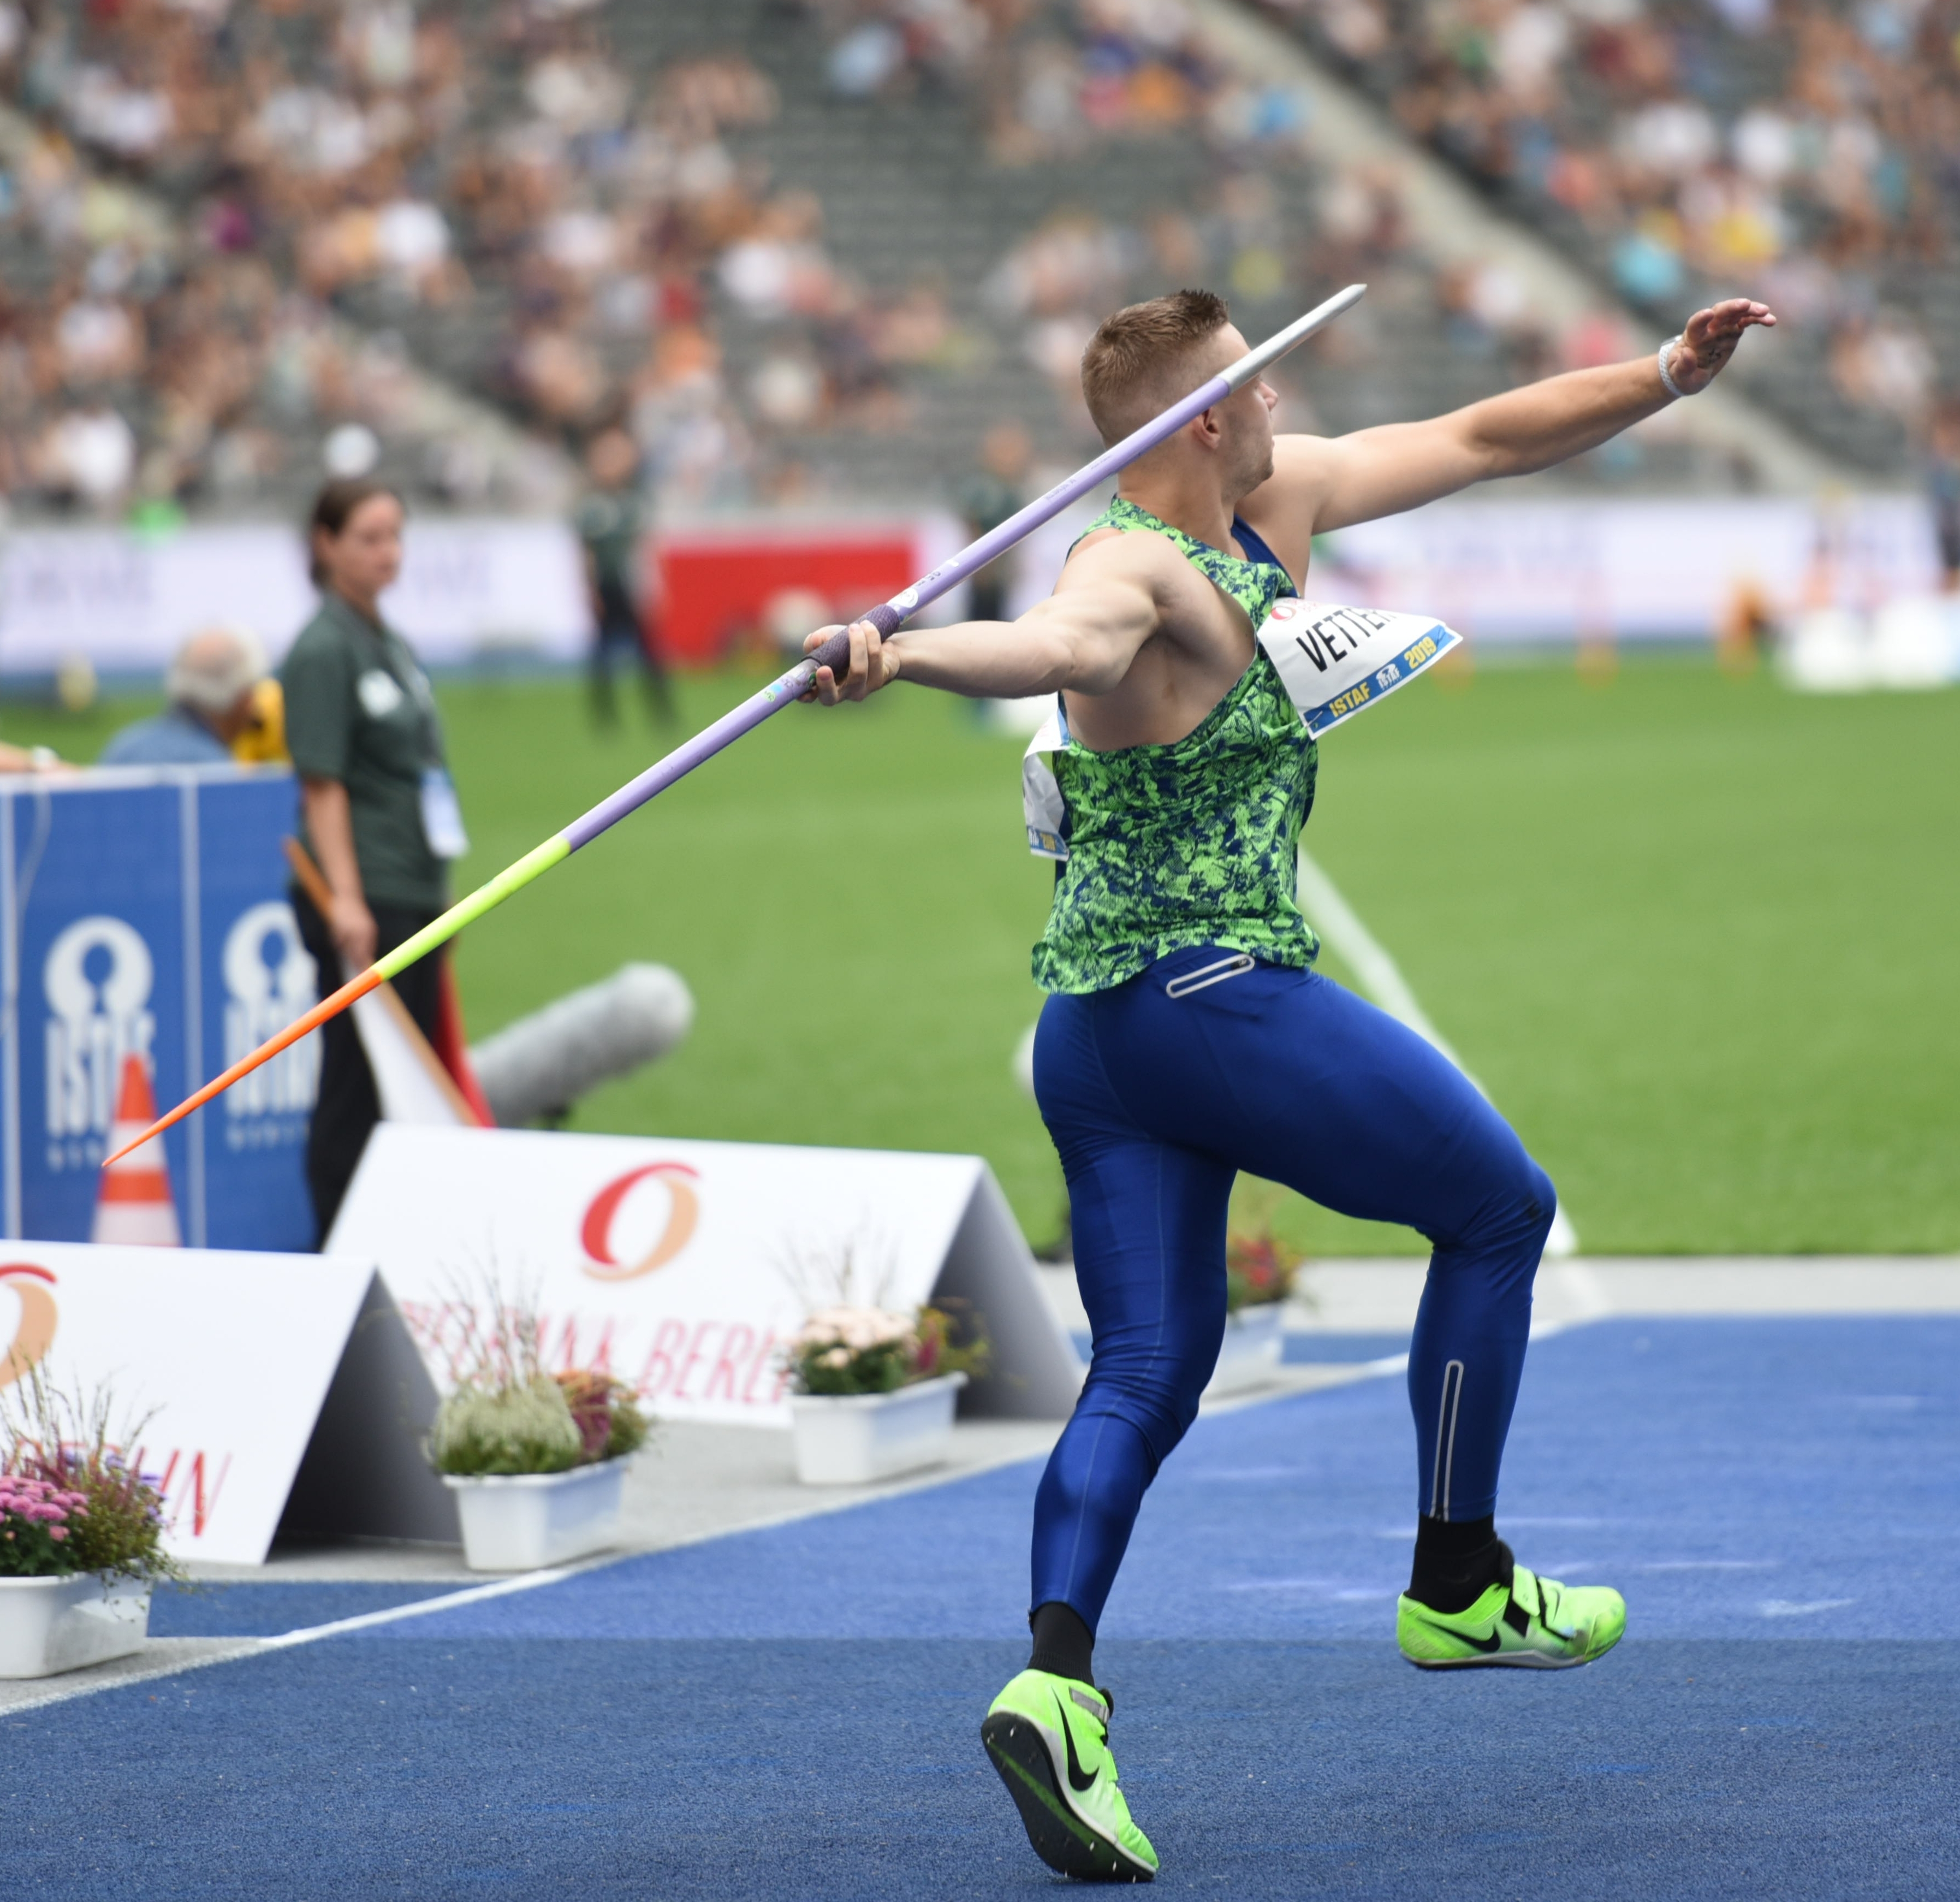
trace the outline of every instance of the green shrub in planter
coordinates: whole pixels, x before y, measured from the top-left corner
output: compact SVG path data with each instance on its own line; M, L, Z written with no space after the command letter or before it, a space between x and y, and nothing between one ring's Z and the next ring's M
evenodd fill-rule
M562 1386L548 1375L539 1375L523 1383L492 1387L469 1383L460 1386L444 1400L438 1416L429 1450L438 1471L460 1477L546 1473L567 1470L581 1462L584 1443Z
M70 1525L68 1542L78 1569L138 1579L153 1585L167 1579L183 1584L188 1574L163 1548L163 1505L159 1476L138 1473L99 1437L91 1446L64 1446L58 1459L45 1464L42 1473L74 1489L85 1502Z
M544 1325L533 1298L523 1291L507 1293L491 1275L477 1291L460 1285L448 1307L450 1393L442 1403L425 1451L437 1472L460 1479L554 1474L632 1454L648 1441L652 1426L628 1386L599 1368L568 1369L553 1375L544 1371Z

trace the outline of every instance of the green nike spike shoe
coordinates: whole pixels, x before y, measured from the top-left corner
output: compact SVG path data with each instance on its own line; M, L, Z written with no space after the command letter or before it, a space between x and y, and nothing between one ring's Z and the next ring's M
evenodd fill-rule
M1397 1633L1401 1653L1412 1664L1426 1670L1501 1666L1548 1669L1569 1668L1593 1661L1618 1642L1624 1632L1627 1609L1620 1592L1606 1587L1571 1587L1541 1577L1514 1562L1511 1584L1493 1583L1468 1610L1457 1613L1438 1612L1405 1594L1398 1601Z
M1157 1853L1131 1818L1106 1739L1112 1700L1086 1683L1029 1668L1015 1677L995 1700L982 1725L982 1743L1018 1808L1034 1850L1050 1868L1067 1876L1092 1881L1151 1881L1159 1866Z

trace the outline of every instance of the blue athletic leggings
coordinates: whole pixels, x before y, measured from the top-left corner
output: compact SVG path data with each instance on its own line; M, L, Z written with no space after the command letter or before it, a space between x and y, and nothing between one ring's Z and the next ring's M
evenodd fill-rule
M1036 1499L1032 1604L1065 1601L1095 1630L1147 1486L1195 1418L1224 1333L1227 1199L1239 1170L1284 1183L1322 1206L1354 1217L1409 1225L1430 1239L1433 1253L1411 1343L1408 1384L1418 1438L1420 1512L1459 1521L1489 1515L1526 1349L1533 1278L1556 1204L1552 1184L1500 1116L1452 1065L1415 1034L1328 979L1208 948L1175 954L1112 990L1045 1000L1034 1051L1036 1095L1068 1179L1077 1273L1093 1331L1093 1360L1081 1397L1047 1467Z

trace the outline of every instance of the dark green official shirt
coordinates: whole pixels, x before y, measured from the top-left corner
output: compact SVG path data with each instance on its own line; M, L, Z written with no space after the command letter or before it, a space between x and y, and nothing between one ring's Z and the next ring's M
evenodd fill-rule
M301 776L340 781L348 791L354 846L364 895L370 902L438 912L448 903L445 865L431 849L422 818L424 771L444 763L440 726L429 683L406 643L392 630L371 621L341 597L328 591L278 671L285 697L286 734L295 770Z
M592 564L592 581L599 590L615 592L627 604L632 603L638 594L638 553L646 527L643 505L637 492L629 489L593 489L581 499L575 511L573 524Z

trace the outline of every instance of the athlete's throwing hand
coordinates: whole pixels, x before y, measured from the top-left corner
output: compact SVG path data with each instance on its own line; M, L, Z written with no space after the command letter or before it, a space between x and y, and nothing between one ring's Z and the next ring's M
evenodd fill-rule
M1684 397L1705 389L1732 356L1745 331L1752 327L1775 327L1778 320L1766 305L1745 298L1732 298L1697 312L1688 321L1672 352L1669 371Z
M898 651L883 641L875 625L862 620L850 625L850 661L847 677L840 683L829 667L819 667L812 688L800 697L805 700L818 699L828 706L848 700L859 700L899 677L900 667ZM842 630L834 624L819 629L806 637L804 652L810 653Z

